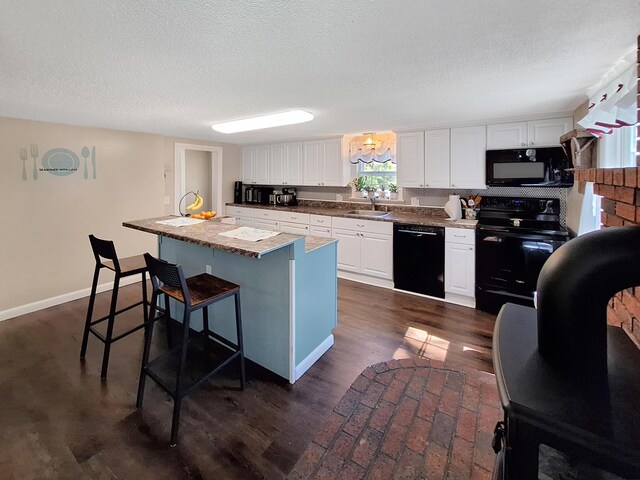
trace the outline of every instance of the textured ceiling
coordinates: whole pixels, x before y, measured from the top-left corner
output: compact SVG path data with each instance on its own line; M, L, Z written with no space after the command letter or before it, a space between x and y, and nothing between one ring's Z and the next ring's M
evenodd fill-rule
M640 0L480 0L285 0L205 0L171 1L50 0L46 1L0 0L0 116L138 131L235 143L246 143L407 128L574 110L615 62L635 47L640 23ZM211 131L212 123L286 110L300 107L313 113L316 119L306 124L228 135Z

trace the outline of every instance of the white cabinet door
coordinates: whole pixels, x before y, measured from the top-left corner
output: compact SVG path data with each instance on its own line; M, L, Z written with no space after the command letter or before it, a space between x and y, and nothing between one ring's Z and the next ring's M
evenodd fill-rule
M322 185L331 186L345 186L344 175L344 167L341 148L341 143L340 139L328 139L323 141L323 166L324 173L323 178L321 181Z
M459 295L470 297L475 297L475 248L473 245L445 242L445 292L453 293Z
M321 185L321 170L323 166L322 158L323 150L323 146L321 141L307 141L303 143L303 173L304 185Z
M255 153L255 147L244 147L242 153L243 151L243 183L248 184L253 184L253 160Z
M295 223L285 222L280 222L280 229L282 232L289 233L297 235L309 235L309 226L307 225Z
M450 182L450 129L438 129L424 132L424 186L430 188L449 188Z
M253 173L253 181L258 184L269 184L269 152L270 150L269 145L255 146L255 157L252 165Z
M254 227L260 229L276 231L280 231L280 224L277 220L273 220L258 218L254 219Z
M527 146L528 127L527 122L516 122L512 123L508 123L489 125L487 127L487 149L499 149L522 148Z
M391 280L393 277L393 246L392 235L386 235L366 232L360 233L361 269L362 273Z
M561 118L541 120L531 121L528 122L528 142L529 146L541 147L546 146L560 146L559 137L573 129L573 119L569 117L567 118Z
M303 151L302 142L293 142L285 144L285 163L283 185L301 185L303 182Z
M486 137L486 126L474 126L476 127L451 128L451 141L450 168L451 182L450 186L454 188L486 188L485 173Z
M278 185L284 184L285 179L286 159L286 144L282 143L270 145L269 173L270 179L269 184Z
M397 134L397 184L401 187L408 187L417 188L424 187L425 169L425 141L424 132L412 132L410 133L401 133Z
M360 239L359 232L334 228L333 229L333 238L338 239L337 252L337 265L338 269L347 271L356 272L360 272Z

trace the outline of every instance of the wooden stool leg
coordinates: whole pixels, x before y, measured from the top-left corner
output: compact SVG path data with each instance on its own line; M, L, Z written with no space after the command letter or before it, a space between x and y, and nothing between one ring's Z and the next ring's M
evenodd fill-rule
M91 323L95 301L97 286L99 275L100 267L96 265L93 278L92 285L89 302L83 335L80 357L81 359L85 359L88 342L88 339Z
M245 376L245 364L243 344L242 333L241 305L239 292L234 293L235 303L236 317L237 333L237 337L238 347L240 351L241 382L241 389L244 390L245 388L246 377Z
M147 323L149 319L149 303L147 299L147 290L146 277L146 273L144 270L142 273L142 286L143 308L143 318L145 323Z
M101 379L105 380L107 376L107 372L109 359L110 349L112 341L115 315L117 304L120 277L116 274L113 287L111 303L106 335L101 374Z

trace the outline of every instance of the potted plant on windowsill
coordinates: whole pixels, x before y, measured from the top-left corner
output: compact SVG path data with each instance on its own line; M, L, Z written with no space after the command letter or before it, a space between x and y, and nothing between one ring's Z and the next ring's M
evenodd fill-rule
M397 187L397 185L393 183L390 183L389 186L390 195L389 196L390 200L397 200L398 196Z
M361 196L367 198L368 194L369 187L367 183L367 178L364 176L360 176L353 179L351 183L352 188L356 191L360 192Z

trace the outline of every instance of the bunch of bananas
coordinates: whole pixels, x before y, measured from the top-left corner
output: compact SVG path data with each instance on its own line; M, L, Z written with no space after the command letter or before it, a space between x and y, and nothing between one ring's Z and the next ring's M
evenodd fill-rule
M198 194L200 193L195 193L195 198L194 202L187 206L186 209L189 210L197 210L201 207L203 203L203 198Z

